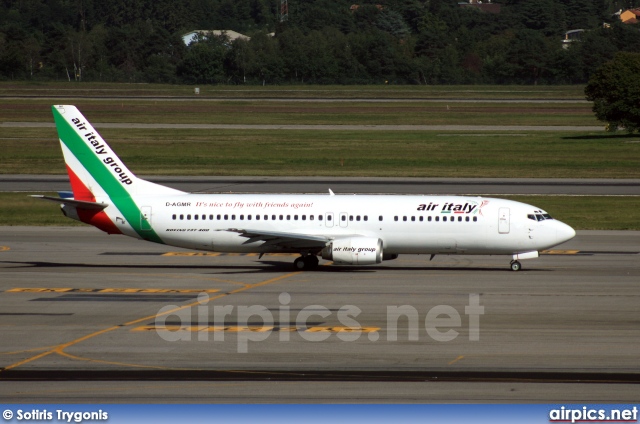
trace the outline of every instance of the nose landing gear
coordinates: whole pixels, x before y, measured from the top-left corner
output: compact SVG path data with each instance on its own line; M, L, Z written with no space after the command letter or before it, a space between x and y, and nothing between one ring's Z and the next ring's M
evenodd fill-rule
M513 261L511 261L510 266L511 270L514 271L519 271L521 268L521 264L519 261L515 260Z

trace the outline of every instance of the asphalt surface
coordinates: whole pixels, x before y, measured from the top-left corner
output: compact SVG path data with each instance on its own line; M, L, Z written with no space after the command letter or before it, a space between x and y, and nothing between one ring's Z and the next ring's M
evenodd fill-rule
M468 178L366 178L324 177L196 177L174 176L142 176L142 178L188 192L221 193L327 193L329 188L338 193L362 193L431 194L486 195L527 194L546 195L595 195L640 196L640 180L636 179L523 179ZM0 175L0 192L46 192L71 190L67 175L6 175Z
M33 227L2 227L0 246L0 397L5 403L32 402L525 402L636 402L640 395L638 303L640 299L640 232L580 231L575 239L534 260L524 261L522 271L510 272L508 257L466 256L406 256L371 267L322 266L315 272L293 272L291 256L205 255L104 234L93 228ZM396 321L394 311L407 313Z

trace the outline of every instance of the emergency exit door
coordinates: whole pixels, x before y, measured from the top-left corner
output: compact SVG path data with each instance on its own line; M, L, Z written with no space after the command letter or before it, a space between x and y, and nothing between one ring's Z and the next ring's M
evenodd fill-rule
M498 229L500 234L508 234L510 231L510 209L508 208L499 208L499 216Z

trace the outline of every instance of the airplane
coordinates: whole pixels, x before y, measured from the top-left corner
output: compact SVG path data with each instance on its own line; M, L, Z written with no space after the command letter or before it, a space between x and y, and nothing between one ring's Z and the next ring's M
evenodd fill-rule
M329 189L327 194L208 194L188 193L138 178L122 161L74 105L53 105L52 110L73 192L60 193L61 197L33 196L59 203L64 216L92 225L109 234L120 234L147 241L189 249L218 252L251 253L299 253L293 264L296 270L309 270L318 267L319 257L339 265L371 265L394 259L403 254L443 255L506 255L511 257L510 267L514 272L521 269L521 260L537 258L540 251L568 241L576 235L572 227L553 218L545 211L532 205L504 199L465 196L397 195L336 195Z

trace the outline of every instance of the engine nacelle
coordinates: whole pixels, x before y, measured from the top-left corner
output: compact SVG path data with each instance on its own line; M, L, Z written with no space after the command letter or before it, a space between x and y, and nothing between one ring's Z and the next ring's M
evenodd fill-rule
M322 258L326 260L330 260L337 264L362 265L381 263L383 258L383 243L381 239L369 237L354 237L335 240L322 250Z

